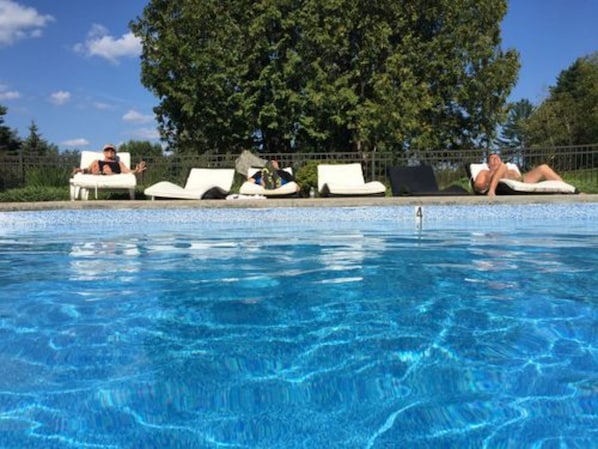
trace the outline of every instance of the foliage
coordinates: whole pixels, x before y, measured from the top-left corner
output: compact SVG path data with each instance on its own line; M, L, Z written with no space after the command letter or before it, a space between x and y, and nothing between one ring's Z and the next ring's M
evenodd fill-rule
M542 146L577 145L592 144L598 142L598 51L588 56L577 59L570 67L560 73L556 86L551 87L549 96L535 111L526 122L526 133L529 145L537 147Z
M462 177L457 180L453 180L453 181L446 185L439 185L439 189L441 190L446 189L453 187L461 188L468 192L473 194L473 189L472 191L470 179L466 177Z
M27 202L50 201L65 201L69 200L69 193L68 186L63 186L61 187L33 186L28 186L23 188L11 189L0 193L0 202Z
M598 194L598 169L593 169L591 170L580 170L573 172L565 172L561 173L564 181L576 187L578 191L587 194Z
M501 137L497 139L500 146L514 148L526 148L525 130L526 122L534 111L534 106L529 100L524 99L509 105L508 119L501 132Z
M61 187L68 185L68 181L70 177L70 170L64 168L46 167L34 168L28 170L25 175L26 181L26 186L31 187Z
M239 153L244 148L271 153L298 151L353 151L426 148L451 148L488 145L494 136L496 125L503 119L505 101L515 80L519 64L516 51L500 51L500 23L506 11L507 0L458 0L454 1L386 0L367 2L356 0L274 0L265 2L216 0L208 2L201 0L150 0L138 20L130 23L131 30L143 41L142 82L161 102L155 109L162 137L178 152L202 153L208 151Z
M312 161L307 161L299 168L295 174L295 179L301 190L300 191L301 196L305 197L309 197L309 192L312 187L316 193L318 191L317 174L317 166L319 161L310 160Z
M21 143L16 131L11 129L4 124L4 117L7 112L7 108L1 105L0 106L0 153L3 153L11 155L17 154L19 150Z
M55 186L29 185L25 187L10 189L0 193L0 202L35 202L58 201L66 201L70 200L68 183L61 186ZM98 194L98 200L121 200L128 201L130 198L128 192L116 191L100 191ZM141 185L136 188L135 199L144 199L143 188Z
M41 135L36 124L32 122L29 128L29 134L25 140L23 140L21 147L21 152L25 155L35 155L39 156L54 155L58 155L59 151L57 146L46 141Z

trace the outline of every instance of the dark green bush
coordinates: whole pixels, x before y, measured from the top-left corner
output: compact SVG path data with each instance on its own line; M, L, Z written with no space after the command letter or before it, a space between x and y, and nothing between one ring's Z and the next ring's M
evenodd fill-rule
M27 171L25 177L25 183L27 187L63 187L68 185L68 181L70 177L70 170L65 168L45 167L40 168L32 168Z
M68 187L64 185L61 187L51 187L29 186L23 188L11 189L4 192L0 192L0 202L28 202L51 201L64 201L70 199Z
M589 194L594 194L598 193L598 170L591 170L582 170L575 172L566 172L562 174L563 179L564 181L573 185L577 188L578 191Z
M301 196L305 197L309 197L310 188L311 190L312 186L317 193L318 188L317 181L317 169L318 161L310 160L312 161L308 161L299 168L295 174L296 181L300 187L300 192Z

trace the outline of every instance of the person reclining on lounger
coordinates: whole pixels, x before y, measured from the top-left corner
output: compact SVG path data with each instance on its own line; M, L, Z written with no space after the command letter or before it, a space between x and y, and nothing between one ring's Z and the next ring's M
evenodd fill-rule
M261 170L256 172L253 176L249 177L248 180L252 181L269 190L275 189L289 182L294 181L294 178L292 174L284 170L280 169L278 162L279 161L273 160L267 162L265 166Z
M118 160L116 156L116 148L113 144L108 144L103 147L104 160L96 160L92 162L88 168L76 168L73 170L73 174L78 173L100 175L109 175L125 173L130 173L137 174L146 170L146 163L142 161L138 163L134 170L130 170L123 162Z
M478 193L490 196L495 196L498 183L501 178L506 178L527 183L536 183L545 180L555 180L562 181L562 179L551 167L546 164L539 165L528 172L522 175L516 170L511 169L503 162L497 153L493 153L488 156L487 162L488 169L484 169L479 172L474 181L474 188Z

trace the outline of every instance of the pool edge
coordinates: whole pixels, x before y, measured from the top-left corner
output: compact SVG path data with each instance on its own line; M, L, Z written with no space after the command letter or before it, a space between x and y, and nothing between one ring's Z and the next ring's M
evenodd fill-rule
M0 212L21 211L54 210L118 209L170 209L193 208L263 208L286 207L358 207L381 206L436 205L474 205L529 204L598 203L598 194L580 194L578 195L533 195L499 196L491 198L483 196L401 197L357 197L335 198L300 198L270 199L208 200L101 200L79 201L23 202L14 202L0 203Z

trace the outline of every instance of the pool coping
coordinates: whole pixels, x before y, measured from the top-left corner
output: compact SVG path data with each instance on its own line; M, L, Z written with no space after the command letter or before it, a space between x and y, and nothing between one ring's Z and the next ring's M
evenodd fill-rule
M517 195L489 197L476 195L454 196L365 197L302 198L252 199L217 200L98 200L80 201L17 202L0 203L0 212L21 211L60 210L117 209L173 209L196 208L262 208L285 207L345 207L439 205L490 205L513 204L561 204L598 203L598 194L556 195Z

